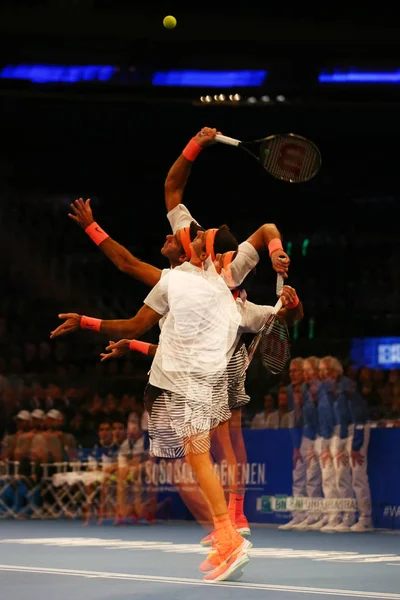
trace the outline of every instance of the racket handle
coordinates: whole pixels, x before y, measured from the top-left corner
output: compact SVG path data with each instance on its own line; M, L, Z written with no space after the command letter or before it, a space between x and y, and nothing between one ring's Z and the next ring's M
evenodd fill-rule
M276 295L279 296L281 295L284 284L284 279L282 275L281 274L277 274L276 289Z
M219 142L222 143L229 145L235 146L239 146L241 142L241 141L236 139L219 134L217 134L214 139Z
M279 299L273 308L273 314L275 314L283 307L281 299Z
M279 296L281 295L284 284L284 280L283 275L282 276L279 272L277 275L276 288L276 295ZM284 260L286 262L287 259L283 256L280 256L280 259Z

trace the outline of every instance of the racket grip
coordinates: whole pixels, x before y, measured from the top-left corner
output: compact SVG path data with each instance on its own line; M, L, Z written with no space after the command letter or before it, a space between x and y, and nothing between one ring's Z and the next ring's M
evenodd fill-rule
M280 298L275 305L273 309L273 314L275 314L283 307L282 302Z
M276 289L276 295L279 296L281 295L284 284L284 280L282 275L281 274L277 274Z
M236 146L240 146L238 145L242 142L241 141L236 139L219 134L217 134L214 139L219 142L222 143L229 145Z

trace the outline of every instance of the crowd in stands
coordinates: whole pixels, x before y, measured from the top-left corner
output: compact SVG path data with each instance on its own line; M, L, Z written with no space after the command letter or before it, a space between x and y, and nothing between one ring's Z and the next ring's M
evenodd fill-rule
M39 410L46 414L53 410L60 411L62 420L58 424L65 433L73 434L77 446L90 447L98 442L98 428L101 421L126 424L131 413L136 413L140 419L143 413L142 399L150 362L148 358L134 353L123 359L102 363L98 357L103 348L101 343L82 332L55 342L45 341L23 341L5 318L0 318L0 388L1 436L15 433L15 417L21 411L33 412ZM249 372L249 389L252 400L244 414L244 425L253 428L282 428L289 427L288 387L290 380L288 371L278 378L257 377L256 364L254 372ZM366 404L370 421L377 422L400 419L400 369L387 371L365 367L359 369L348 363L344 373L355 382Z

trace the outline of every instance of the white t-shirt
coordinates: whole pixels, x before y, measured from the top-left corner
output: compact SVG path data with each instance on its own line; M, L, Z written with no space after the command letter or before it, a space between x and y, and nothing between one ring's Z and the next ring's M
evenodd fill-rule
M229 284L232 288L240 285L248 274L255 268L259 261L259 255L256 250L249 242L245 241L240 244L238 248L238 253L230 265L231 275L232 279Z
M259 256L257 251L250 243L245 241L239 245L237 254L230 266L232 281L229 283L230 287L236 287L242 283L245 278L259 262ZM189 226L192 221L200 225L192 216L187 208L184 204L178 204L175 208L168 213L167 216L174 234L180 229Z
M191 300L188 293L188 299L191 311L189 318L186 322L189 326L191 335L183 341L186 345L187 359L193 363L193 355L199 362L202 350L204 357L213 360L212 364L216 365L216 358L211 356L210 347L215 349L215 354L221 348L221 344L226 343L226 363L230 360L242 333L248 332L255 333L262 327L272 312L273 306L259 305L237 297L235 304L240 317L239 324L232 344L232 336L227 339L221 330L222 341L217 345L215 340L211 341L210 330L207 326L207 316L203 313L207 303L203 303L207 290L202 296L203 288L199 294L199 303L198 308L203 312L197 317L198 323L193 322L196 318L196 307L192 304L197 301L193 294ZM173 369L165 369L165 362L167 355L171 353L171 345L164 353L164 358L162 351L162 333L160 339L160 344L152 363L149 380L151 384L162 389L174 391L175 385L175 378L173 374ZM155 286L145 299L144 303L161 315L167 315L169 311L169 305L171 298L169 291L170 277L166 276ZM184 263L170 273L177 276L178 273L200 275L201 271L189 263ZM173 321L171 316L170 328L164 334L170 338L177 332L182 334L182 329L179 330L179 323ZM184 310L179 306L176 313L185 317ZM182 363L185 363L185 355L181 354ZM205 369L204 362L200 368ZM224 331L226 335L226 322ZM204 283L200 280L200 286Z
M236 303L239 313L241 316L241 321L235 342L228 352L227 359L229 361L233 354L241 336L244 333L257 333L265 323L271 314L274 307L267 305L260 305L252 303L247 300L243 301L241 298L237 298Z
M179 204L173 209L167 213L167 217L170 223L173 234L175 234L179 230L190 225L193 221L200 226L198 222L194 219L187 208L184 204Z
M220 371L226 368L228 352L235 343L241 316L236 303L221 277L217 274L211 260L205 269L199 269L187 262L174 269L155 286L143 302L162 316L168 314L161 332L158 349L153 361L150 374L150 384L175 392L179 380L179 387L193 378Z

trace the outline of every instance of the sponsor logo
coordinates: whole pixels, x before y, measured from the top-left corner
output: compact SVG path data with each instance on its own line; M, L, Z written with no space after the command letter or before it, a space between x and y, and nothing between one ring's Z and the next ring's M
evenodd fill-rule
M256 510L264 514L299 511L338 512L353 512L357 510L356 500L352 499L331 499L321 498L293 497L285 495L276 495L274 496L262 496L256 499Z
M396 506L397 505L386 505L383 512L383 516L386 517L400 517L400 505Z

